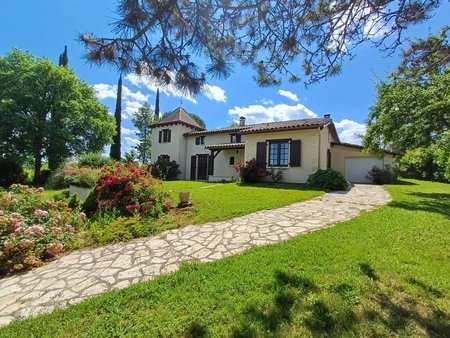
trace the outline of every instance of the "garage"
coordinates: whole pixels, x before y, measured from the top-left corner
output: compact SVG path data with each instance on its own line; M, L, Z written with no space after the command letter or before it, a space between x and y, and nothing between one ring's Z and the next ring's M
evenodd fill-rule
M369 171L375 166L380 168L384 168L384 160L373 157L345 157L345 176L347 180L353 183L372 183L371 179L367 176Z

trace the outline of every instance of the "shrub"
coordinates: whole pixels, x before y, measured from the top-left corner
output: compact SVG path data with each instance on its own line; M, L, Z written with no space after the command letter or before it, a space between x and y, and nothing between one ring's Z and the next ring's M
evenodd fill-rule
M52 259L59 256L63 252L76 246L77 242L76 230L85 224L85 214L72 210L65 201L45 200L43 188L36 189L23 185L12 185L10 191L0 193L0 269L2 273L40 266L43 260Z
M97 202L101 210L115 210L124 215L140 214L146 216L158 217L163 212L170 209L171 205L166 200L170 195L163 191L162 182L151 177L147 171L131 165L119 165L121 166L101 169L103 174L100 178L96 187L97 193Z
M273 182L277 182L281 181L283 177L283 173L280 169L276 170L273 168L272 167L268 174L272 178Z
M169 161L162 159L158 159L151 167L151 173L153 177L158 178L162 180L175 180L177 177L181 172L179 169L179 163L178 165L176 161Z
M259 167L256 165L256 161L254 158L244 163L238 163L234 165L235 170L239 173L241 183L245 184L246 183L250 183L259 182L262 176L263 178L266 174L266 169L264 168Z
M343 175L338 171L332 169L328 169L324 170L320 169L308 177L307 181L307 185L318 188L329 190L346 190L348 187L348 183Z
M0 159L0 186L5 188L10 186L11 184L18 183L23 183L27 177L21 165L17 161L10 159Z
M110 165L113 161L108 157L98 153L87 153L85 154L79 155L77 159L77 166L80 167L84 167L101 168Z
M398 179L398 176L396 170L395 170L391 167L389 165L385 165L385 168L381 169L381 168L375 166L369 171L368 176L368 177L372 179L373 183L378 184L392 184L397 183Z
M78 167L70 166L65 169L64 174L64 181L69 185L76 185L82 187L91 188L95 187L97 182L101 175L101 169L97 168L89 167Z

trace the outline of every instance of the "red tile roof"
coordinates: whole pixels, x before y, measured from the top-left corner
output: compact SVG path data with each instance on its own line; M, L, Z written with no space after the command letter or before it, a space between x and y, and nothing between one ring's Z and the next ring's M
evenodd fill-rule
M154 124L151 125L151 127L159 127L174 124L180 123L201 131L204 130L185 110L184 108L180 107L178 107L178 108L158 122Z
M184 134L187 136L194 135L201 135L219 133L235 133L246 134L259 133L273 131L295 130L302 129L306 129L321 128L328 124L332 122L331 118L309 118L311 119L306 119L286 121L265 123L253 124L242 126L230 127L211 130L195 131Z
M245 148L245 143L226 143L228 144L223 144L209 145L205 146L205 149L212 149L210 150L219 149L238 149Z

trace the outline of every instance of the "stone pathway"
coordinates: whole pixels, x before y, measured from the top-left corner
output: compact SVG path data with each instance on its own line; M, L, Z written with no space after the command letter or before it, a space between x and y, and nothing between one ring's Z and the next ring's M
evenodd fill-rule
M23 274L0 279L0 326L5 325L13 320L50 312L69 303L76 303L91 296L113 289L125 288L131 284L152 279L156 276L177 270L182 262L193 260L205 262L216 260L239 253L253 246L275 243L285 240L297 235L328 226L334 223L350 219L365 211L371 210L390 201L390 196L381 186L357 185L348 192L328 193L320 197L273 210L265 210L226 221L188 226L184 228L167 231L156 236L92 249L86 249L73 252L40 268Z

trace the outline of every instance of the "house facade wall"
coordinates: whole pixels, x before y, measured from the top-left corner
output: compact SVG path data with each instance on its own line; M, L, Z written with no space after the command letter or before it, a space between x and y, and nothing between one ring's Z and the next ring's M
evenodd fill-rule
M257 157L256 156L256 146L258 142L264 142L272 140L286 139L301 140L301 167L280 167L274 169L280 169L283 173L283 182L294 183L305 183L309 175L318 170L320 164L318 159L324 156L321 153L321 148L325 146L320 144L320 133L319 129L306 129L302 130L271 132L252 134L246 134L245 157L245 162ZM268 160L269 152L267 147L266 156ZM323 136L322 142L325 143L325 137ZM265 178L270 181L270 177Z
M184 179L190 179L191 165L190 167L191 156L195 156L201 154L211 155L211 151L205 148L206 145L221 144L230 143L230 133L218 133L214 134L205 134L205 144L201 145L196 145L195 142L197 136L185 136L187 148L186 154L185 175ZM209 181L221 181L222 179L229 180L236 180L238 176L233 166L229 166L229 158L234 155L235 159L235 163L242 162L244 158L244 149L227 149L220 152L214 160L214 175L209 177ZM245 143L245 137L243 134L240 141Z
M164 155L170 156L170 161L176 161L180 166L181 174L176 178L181 179L185 179L186 169L186 139L183 135L188 132L192 131L193 129L184 125L180 124L175 124L161 127L154 127L152 130L152 136L151 134L152 142L152 162L156 162L159 156ZM164 143L159 143L159 130L170 129L171 131L171 141Z
M341 173L345 175L345 159L349 157L374 157L370 155L363 154L362 150L357 148L341 145L333 145L331 148L331 168L341 172ZM392 166L395 160L395 156L392 154L385 153L383 157L384 165L388 165Z

